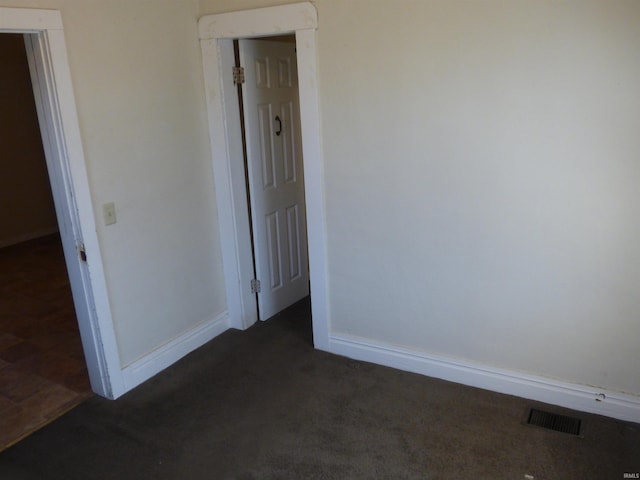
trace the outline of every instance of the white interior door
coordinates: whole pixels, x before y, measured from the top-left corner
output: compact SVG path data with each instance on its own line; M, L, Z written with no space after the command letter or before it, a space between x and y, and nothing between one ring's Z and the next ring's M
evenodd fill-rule
M300 127L297 68L296 63L295 43L260 40L240 40L240 61L245 70L245 82L243 86L243 102L245 121L250 195L256 274L259 281L258 302L260 320L265 320L309 294L309 281L301 134Z

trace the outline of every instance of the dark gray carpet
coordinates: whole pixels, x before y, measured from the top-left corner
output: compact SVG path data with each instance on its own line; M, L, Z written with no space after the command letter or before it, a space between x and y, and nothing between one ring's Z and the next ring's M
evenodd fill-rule
M303 301L269 322L257 325L245 332L230 330L116 402L95 397L0 455L0 479L12 479L356 479L360 478L419 479L622 479L624 473L640 473L640 426L577 412L567 412L583 418L582 438L522 424L527 410L532 402L335 356L312 350L308 301ZM562 414L567 411L542 405Z

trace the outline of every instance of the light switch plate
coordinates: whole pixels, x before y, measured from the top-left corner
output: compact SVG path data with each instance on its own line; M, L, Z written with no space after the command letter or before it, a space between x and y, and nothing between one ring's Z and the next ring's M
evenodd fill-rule
M104 222L105 226L111 225L116 223L116 218L115 205L112 201L108 203L103 204L103 214Z

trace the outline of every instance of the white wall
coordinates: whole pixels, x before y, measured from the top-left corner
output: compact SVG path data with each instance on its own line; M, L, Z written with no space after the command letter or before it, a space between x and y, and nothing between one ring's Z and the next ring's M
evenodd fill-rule
M640 3L633 1L447 1L317 0L321 108L322 112L332 332L486 365L640 395L640 321L640 190L640 87ZM200 0L200 15L271 5L269 0Z
M202 71L197 30L196 1L165 0L0 0L0 6L50 8L59 9L62 14L86 160L111 306L122 365L127 365L193 327L215 317L226 309L206 120ZM102 203L115 201L118 223L107 227L102 224Z

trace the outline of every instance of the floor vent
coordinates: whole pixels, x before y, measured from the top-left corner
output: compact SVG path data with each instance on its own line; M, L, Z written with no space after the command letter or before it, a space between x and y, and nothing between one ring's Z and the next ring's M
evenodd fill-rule
M529 413L527 423L528 424L556 431L570 434L578 436L580 435L581 419L548 412L532 408Z

